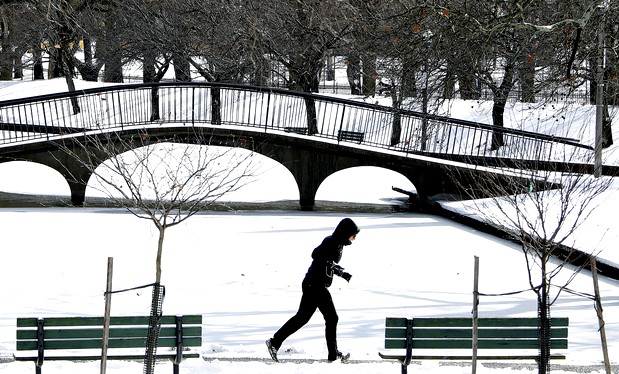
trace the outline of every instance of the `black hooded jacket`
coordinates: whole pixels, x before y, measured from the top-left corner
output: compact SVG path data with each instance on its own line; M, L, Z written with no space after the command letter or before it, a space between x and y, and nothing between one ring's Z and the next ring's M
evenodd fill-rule
M344 218L335 229L332 235L326 237L320 245L314 249L312 255L313 261L305 277L304 283L314 286L320 286L329 287L332 283L334 271L333 265L339 263L342 257L343 251L343 246L351 244L350 237L357 234L360 231L356 224L349 218ZM335 273L337 275L342 276L342 270L336 268Z

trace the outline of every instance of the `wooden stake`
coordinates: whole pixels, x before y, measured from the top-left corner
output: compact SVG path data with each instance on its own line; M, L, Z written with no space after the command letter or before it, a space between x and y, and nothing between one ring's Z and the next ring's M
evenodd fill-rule
M473 308L472 312L473 316L472 349L472 374L476 373L477 356L478 344L478 313L479 295L478 291L479 275L479 259L476 255L474 258L474 280L473 303Z
M107 273L107 277L105 297L105 303L104 322L102 340L102 350L101 359L100 374L106 374L107 355L109 335L111 304L112 279L113 269L113 257L108 257Z
M609 358L608 352L607 341L605 331L605 323L603 317L603 312L599 288L597 272L596 261L594 257L591 261L591 267L593 280L594 284L595 302L595 307L597 314L603 354L606 374L612 374Z

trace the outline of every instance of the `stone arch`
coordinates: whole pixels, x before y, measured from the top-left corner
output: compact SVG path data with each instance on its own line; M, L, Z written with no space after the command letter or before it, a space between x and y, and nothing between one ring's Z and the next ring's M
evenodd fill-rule
M278 188L283 183L288 183L290 188L298 186L294 182L294 178L281 162L273 159L267 155L261 154L246 148L229 145L203 145L211 148L218 147L236 150L251 152L260 157L260 158L255 165L258 167L257 173L262 173L264 168L267 172L266 177L261 179L258 183L265 183L269 186L266 194L253 196L259 200L268 200L271 190L282 190L285 188ZM251 190L254 183L253 182L237 191L235 191L228 195L222 197L222 201L227 201L231 197L233 202L237 196L244 197L248 192L243 190ZM269 175L268 171L274 168L279 168L278 175ZM167 142L187 146L193 146L196 145L183 142ZM294 192L294 197L290 196L291 199L298 199L299 195L298 187ZM92 188L96 182L94 179L89 187ZM285 172L286 174L282 176L280 172ZM143 145L146 146L151 146L155 144ZM119 153L120 156L127 152ZM272 185L274 184L279 184L276 186ZM262 164L267 163L266 166Z
M29 194L67 196L70 195L70 187L66 179L61 172L50 166L40 162L25 160L0 160L0 174L2 174L2 178L0 178L0 190L7 192L12 192ZM47 183L40 183L42 177Z
M71 201L74 206L82 206L85 200L85 195L86 187L93 173L81 164L81 163L61 149L56 149L49 151L33 152L22 157L30 161L45 165L59 172L64 177L70 188L71 196ZM79 157L86 157L86 150L77 148L73 150ZM96 150L92 150L88 152L96 152Z
M321 184L318 189L316 196L316 200L325 200L355 202L359 197L365 201L372 200L378 197L405 197L400 193L393 191L392 187L400 188L410 192L416 192L416 188L411 180L406 176L399 172L383 166L376 166L360 165L339 170L327 177ZM386 184L379 186L374 180L376 179L385 181ZM327 193L325 190L332 191Z
M313 210L315 199L315 195L321 183L330 175L338 170L357 165L359 160L337 156L337 154L330 152L317 152L311 149L300 147L284 147L263 143L255 151L275 160L286 167L290 172L296 181L299 192L299 204L301 210L309 211Z

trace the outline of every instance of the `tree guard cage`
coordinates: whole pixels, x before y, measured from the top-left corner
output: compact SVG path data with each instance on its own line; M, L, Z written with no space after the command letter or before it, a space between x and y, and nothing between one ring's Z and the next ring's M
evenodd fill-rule
M146 343L146 351L143 374L153 374L154 372L156 351L161 324L162 308L163 301L165 294L165 287L158 283L153 284L151 310L150 319L149 317L148 335Z
M538 302L538 341L539 347L538 370L539 374L543 374L550 373L550 364L551 326L549 304L549 297L545 281L542 286L541 294L537 296L544 302Z

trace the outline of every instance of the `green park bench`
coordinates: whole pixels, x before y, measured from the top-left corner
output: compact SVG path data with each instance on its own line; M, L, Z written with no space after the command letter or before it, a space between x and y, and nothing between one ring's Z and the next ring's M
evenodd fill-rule
M102 341L104 321L104 317L54 317L50 318L17 318L16 348L18 353L15 358L16 361L34 361L37 374L41 374L41 367L45 360L88 361L101 360ZM185 358L199 358L200 354L196 352L186 353L186 347L200 347L202 343L202 315L188 315L186 316L162 316L157 348L169 348L163 353L157 353L156 359L169 359L173 361L173 373L178 374L180 362ZM111 317L110 322L107 360L144 360L149 321L150 316L130 316L126 317Z
M306 127L286 127L284 128L285 132L294 133L303 135L307 135L308 133L308 128Z
M341 130L339 131L338 132L338 141L348 141L360 143L363 142L364 138L364 132L348 131Z
M379 352L380 358L398 360L402 363L402 374L407 373L407 367L412 360L472 360L473 325L472 318L396 318L388 317L386 321L385 336L385 352ZM476 358L480 360L538 360L538 322L537 318L478 318L478 353ZM568 349L568 318L551 318L551 330L550 349ZM566 359L564 354L551 354L550 359ZM468 354L456 354L460 351L469 350ZM508 354L502 354L506 350L510 350Z

